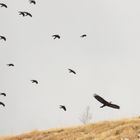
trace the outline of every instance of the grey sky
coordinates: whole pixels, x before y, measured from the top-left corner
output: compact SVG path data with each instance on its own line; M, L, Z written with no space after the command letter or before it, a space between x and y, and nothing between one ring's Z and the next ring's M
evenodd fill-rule
M4 35L8 38L6 42L0 41L0 92L7 92L7 97L0 97L1 101L5 102L6 107L0 109L1 119L0 135L20 133L36 129L46 129L50 128L71 126L81 124L79 118L88 104L93 115L93 122L103 120L107 120L135 116L140 114L139 105L140 107L139 96L140 90L139 86L140 78L140 28L140 21L139 17L140 13L140 0L129 0L69 0L38 0L36 5L30 5L28 0L19 0L9 1L1 1L8 5L8 9L0 8L0 16L1 20L0 25L0 35ZM113 102L121 106L121 110L115 110L108 108L99 109L100 104L93 97L94 92ZM19 16L17 11L30 11L34 18ZM61 40L52 40L51 34L61 34ZM68 111L64 112L58 108L60 104L66 105ZM73 68L77 73L77 75L69 74L67 68ZM37 79L40 83L36 86L30 82L31 79ZM5 65L8 63L14 63L15 67L10 68ZM81 34L87 34L87 38L80 39Z

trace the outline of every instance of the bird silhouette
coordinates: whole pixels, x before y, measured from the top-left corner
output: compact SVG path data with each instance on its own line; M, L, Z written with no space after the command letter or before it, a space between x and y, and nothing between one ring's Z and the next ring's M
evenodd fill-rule
M6 37L2 36L0 36L0 39L6 41Z
M79 37L83 38L87 36L88 35L84 34Z
M0 95L6 96L6 93L0 93Z
M34 0L29 0L30 4L36 4L36 1Z
M10 63L11 64L7 64L7 66L12 66L13 68L14 64Z
M92 95L94 96L96 100L97 100L103 104L103 105L99 107L102 108L106 106L117 109L121 109L119 108L121 107L115 104L111 104L113 103L107 101L100 96L96 94Z
M6 105L2 102L0 102L0 106L1 104L4 108L5 106Z
M56 38L59 39L60 39L60 35L56 34L51 36L54 37L55 40Z
M31 80L32 83L38 84L38 81L36 80Z
M64 105L60 105L60 107L59 108L64 110L65 111L66 111L66 107Z
M67 69L69 70L69 73L77 74L76 73L74 70L70 69Z
M22 15L24 18L24 16L28 16L32 17L32 15L28 12L23 11L19 11L19 15Z
M0 6L3 7L7 8L7 5L3 3L0 3Z

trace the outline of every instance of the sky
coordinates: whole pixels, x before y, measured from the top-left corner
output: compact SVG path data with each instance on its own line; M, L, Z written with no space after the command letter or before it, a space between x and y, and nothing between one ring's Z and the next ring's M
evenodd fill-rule
M30 4L28 0L15 0L9 1L0 0L8 5L8 9L0 8L0 35L5 35L7 39L6 43L0 39L0 92L4 92L8 95L6 97L0 96L0 100L6 104L5 108L0 105L0 112L1 116L0 123L0 135L8 135L21 133L37 129L44 130L51 128L68 127L82 124L80 118L88 105L92 116L91 124L99 121L116 119L139 116L140 112L139 107L140 90L139 86L140 80L140 38L140 13L140 0L105 0L36 0L36 5ZM93 98L94 93L98 94L107 100L119 105L121 110L117 110L110 108L100 108L101 104ZM22 17L17 11L29 11L34 17ZM66 113L58 108L60 104L65 105L67 109ZM52 37L53 34L59 34L62 38L54 40ZM75 70L77 74L76 75L69 73L68 68ZM38 85L31 83L30 79L36 79L39 83ZM15 67L7 67L7 63L13 63ZM79 38L83 34L87 34L87 38Z

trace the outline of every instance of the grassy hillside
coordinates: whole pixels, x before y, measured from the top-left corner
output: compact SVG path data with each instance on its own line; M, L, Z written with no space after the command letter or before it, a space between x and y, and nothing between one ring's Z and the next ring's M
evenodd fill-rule
M93 124L84 125L72 128L63 128L44 131L33 131L29 133L23 134L16 136L7 137L3 138L0 138L0 140L140 140L138 137L140 134L140 118L138 117L136 118L119 120L115 121L106 121ZM129 139L126 139L127 138Z

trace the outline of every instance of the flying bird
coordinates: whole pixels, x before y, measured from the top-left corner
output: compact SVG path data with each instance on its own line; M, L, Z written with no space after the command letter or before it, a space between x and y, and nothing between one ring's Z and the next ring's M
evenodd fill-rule
M2 36L0 36L0 39L6 41L6 37Z
M1 104L4 108L5 106L6 105L2 102L0 102L0 106Z
M83 38L87 36L88 35L84 34L79 37Z
M36 1L34 0L29 0L30 4L36 4Z
M0 6L3 7L7 8L7 5L3 3L0 3Z
M36 80L31 80L32 83L38 84L38 81Z
M14 64L10 63L11 64L7 64L7 66L14 66Z
M64 105L60 105L60 107L59 108L64 110L65 111L66 111L66 107Z
M96 100L97 100L103 104L100 108L102 108L106 106L111 107L116 109L120 109L120 106L116 105L117 104L112 104L112 103L107 101L100 96L96 94L92 95L94 96Z
M67 69L69 70L69 73L77 74L76 73L74 70L70 69Z
M22 15L24 18L24 16L28 16L32 17L32 15L28 12L23 11L19 11L19 15Z
M6 94L4 93L0 93L0 95L6 96Z
M56 34L51 36L54 37L55 40L56 38L59 39L60 39L60 35Z

